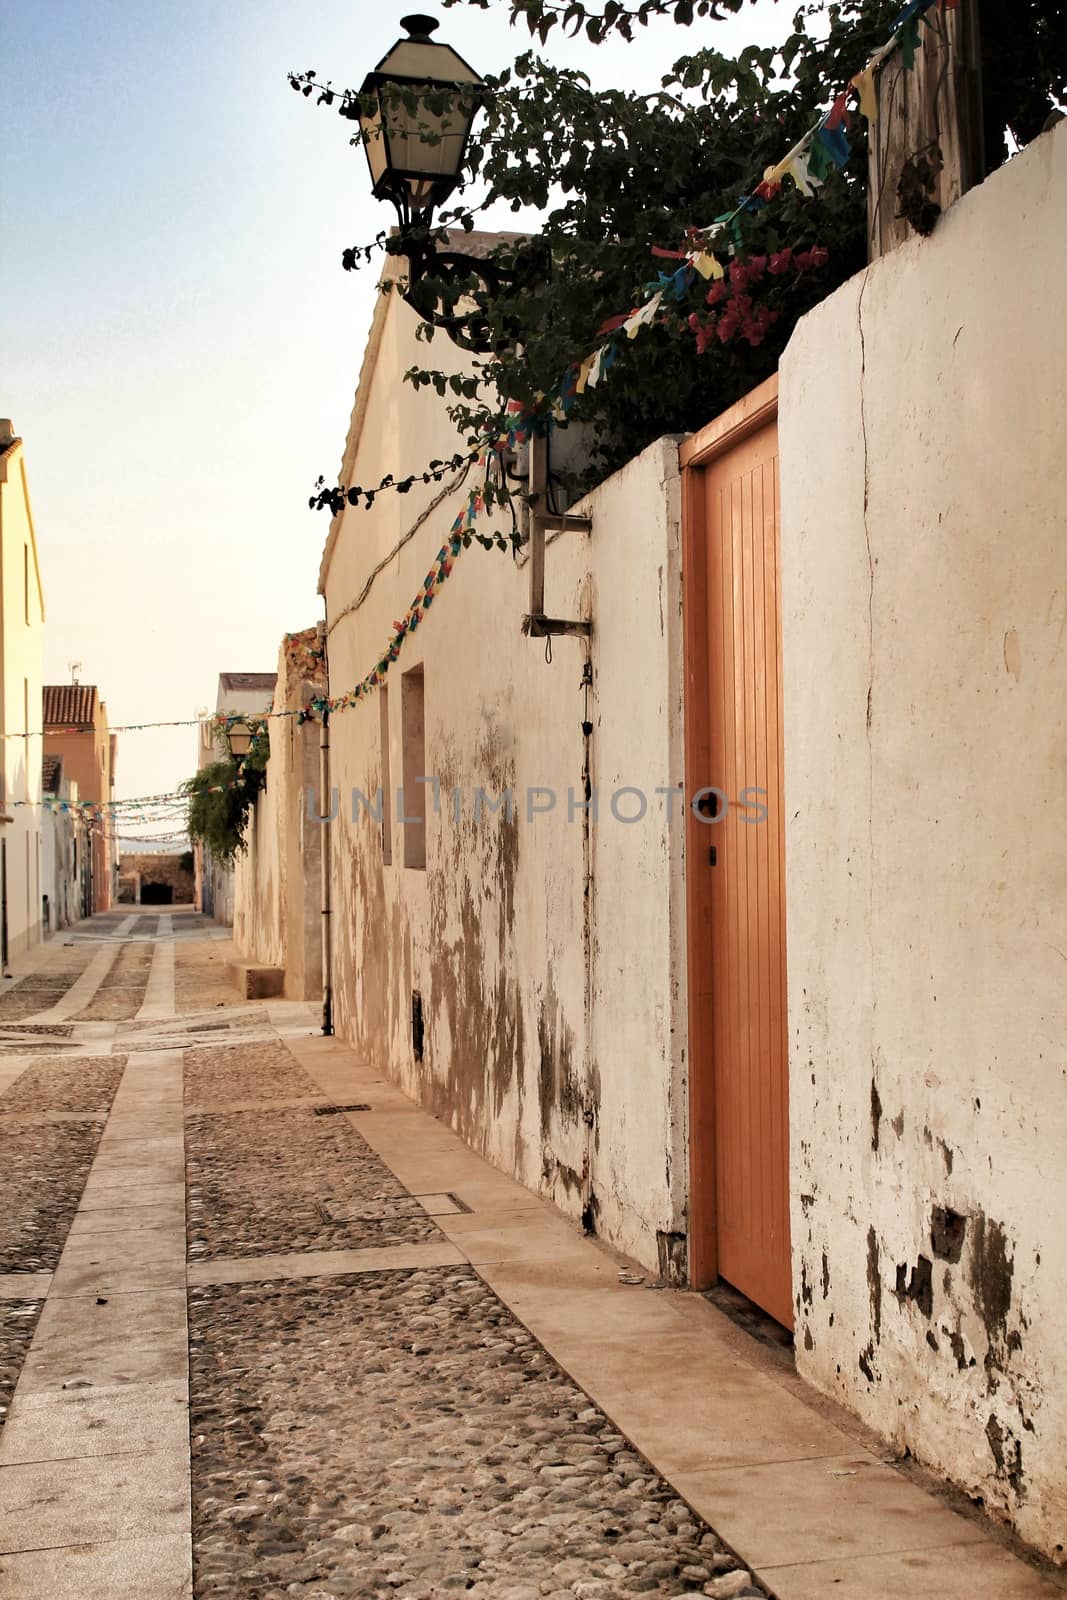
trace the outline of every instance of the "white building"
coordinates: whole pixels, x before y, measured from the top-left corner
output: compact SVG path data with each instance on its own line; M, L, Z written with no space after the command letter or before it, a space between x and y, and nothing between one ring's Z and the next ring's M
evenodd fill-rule
M44 802L41 812L42 884L42 920L45 934L58 931L92 914L91 832L86 815L77 806L79 792L77 783L65 774L61 756L45 755L43 762L42 791Z
M15 435L10 420L0 419L0 742L4 751L0 761L0 955L4 963L39 942L42 936L42 876L40 820L42 744L42 645L44 606L35 533L22 441Z
M214 858L209 850L197 843L194 850L198 908L224 925L232 926L234 921L234 874L231 866ZM270 673L226 672L219 675L215 715L233 711L250 716L264 716L272 706L277 674ZM226 759L227 749L224 734L212 718L203 718L198 728L197 770Z
M684 443L661 439L574 508L588 520L551 536L546 555L546 612L592 624L589 635L538 643L519 634L528 601L526 558L464 549L446 586L429 576L471 482L421 484L334 517L322 562L331 697L343 696L383 663L396 620L429 581L434 601L375 685L332 716L334 997L338 1032L481 1152L652 1269L701 1289L721 1277L795 1331L797 1370L913 1457L940 1472L1051 1560L1063 1563L1067 1450L1060 1326L1067 1309L1064 1043L1067 1033L1063 537L1067 474L1058 266L1067 222L1067 127L1061 124L949 209L930 238L912 238L845 284L799 323L778 375ZM414 313L394 293L379 299L349 430L340 482L374 484L451 455L455 436L434 397L401 381L420 354ZM727 802L665 822L666 790L694 798L713 783ZM434 365L464 360L441 341Z

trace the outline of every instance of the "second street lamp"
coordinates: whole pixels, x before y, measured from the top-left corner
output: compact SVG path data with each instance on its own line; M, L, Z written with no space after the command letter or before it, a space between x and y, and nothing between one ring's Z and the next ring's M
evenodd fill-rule
M239 720L227 726L225 736L230 755L239 766L250 753L255 737L255 730L247 721Z

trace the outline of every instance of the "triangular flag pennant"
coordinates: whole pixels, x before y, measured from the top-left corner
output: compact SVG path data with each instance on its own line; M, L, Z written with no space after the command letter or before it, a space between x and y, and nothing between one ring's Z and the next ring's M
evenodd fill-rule
M662 297L662 291L658 291L651 299L629 317L624 325L628 338L634 339L643 326L647 326L654 318L659 308Z
M807 153L798 153L789 161L787 171L801 194L808 199L814 195L814 188L821 181L809 171L809 159Z
M724 269L714 254L709 251L704 251L692 258L692 264L696 271L706 279L720 279L724 277Z
M820 180L826 179L830 172L845 165L851 152L847 136L842 129L828 130L825 126L816 131L813 137L809 162L809 175Z
M840 93L835 99L830 112L826 120L825 127L832 132L842 127L847 129L849 125L849 120L846 102L847 96L847 90Z
M580 367L576 384L576 394L581 394L585 392L587 383L595 358L595 353L591 353L583 361Z
M590 388L596 387L602 375L605 351L607 347L600 347L593 355L586 385Z
M858 95L860 113L870 122L877 121L878 106L873 67L869 66L852 78L850 85Z

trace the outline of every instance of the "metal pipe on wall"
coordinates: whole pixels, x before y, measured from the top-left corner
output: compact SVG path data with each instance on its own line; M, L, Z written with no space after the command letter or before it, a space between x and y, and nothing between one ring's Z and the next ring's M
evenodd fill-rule
M320 860L322 929L322 976L323 992L322 1015L322 1035L333 1035L331 861L330 847L332 822L329 725L329 712L327 707L323 712L320 728L320 821L322 825ZM329 683L327 626L324 620L317 627L326 675L326 697L329 698Z

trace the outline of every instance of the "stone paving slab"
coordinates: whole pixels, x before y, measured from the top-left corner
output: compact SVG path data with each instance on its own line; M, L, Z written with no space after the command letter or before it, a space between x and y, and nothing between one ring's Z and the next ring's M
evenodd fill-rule
M70 1232L63 1254L62 1270L72 1267L96 1267L110 1270L117 1266L131 1267L172 1263L184 1266L185 1255L177 1208L171 1208L165 1228L132 1230L127 1238L104 1232ZM90 1218L99 1214L89 1213Z
M188 1443L188 1385L181 1379L113 1388L95 1387L82 1391L21 1393L10 1409L3 1440L3 1465L105 1455L145 1454L162 1450L179 1451Z
M455 1247L445 1242L431 1241L424 1244L357 1250L342 1250L264 1255L190 1263L187 1270L187 1280L190 1286L329 1276L345 1273L388 1272L404 1269L462 1265L465 1259Z
M192 1600L190 1538L187 1532L0 1556L0 1600Z
M42 1273L15 1273L0 1275L0 1301L13 1300L44 1299L52 1282L52 1275L49 1271Z
M741 1548L756 1567L765 1569L854 1555L880 1554L989 1543L986 1532L864 1452L843 1456L782 1462L700 1472L674 1472L671 1477L682 1494L714 1520L722 1535Z
M150 1264L126 1265L119 1263L104 1266L68 1264L61 1262L54 1275L50 1295L51 1300L64 1300L73 1298L122 1296L158 1289L179 1289L185 1285L184 1261L162 1261Z
M186 1376L185 1290L168 1289L122 1294L99 1306L91 1296L63 1302L50 1296L46 1302L31 1349L24 1363L20 1382L29 1391L85 1385L110 1387L132 1382L151 1382Z
M98 1185L90 1178L83 1193L78 1215L83 1218L89 1211L113 1210L120 1207L139 1211L156 1205L169 1204L180 1204L184 1215L185 1197L185 1185L183 1181L174 1181L123 1185L120 1189L106 1185Z
M890 1555L828 1560L796 1566L780 1566L764 1569L778 1600L823 1600L830 1594L837 1600L897 1600L897 1596L912 1600L1053 1600L1062 1590L1007 1551L988 1543L953 1546L947 1551L908 1551Z
M185 1212L184 1195L170 1199L142 1205L119 1205L89 1209L80 1209L73 1220L67 1241L68 1247L76 1240L89 1235L128 1234L132 1239L141 1231L164 1231L176 1226L184 1228ZM122 1191L123 1200L128 1191Z
M189 1524L189 1485L187 1459L183 1449L140 1455L100 1456L69 1460L7 1465L0 1463L0 1553L84 1544L151 1534L184 1534Z
M85 1193L90 1200L119 1189L155 1190L178 1187L181 1183L184 1173L184 1166L177 1157L167 1157L155 1160L143 1159L131 1164L116 1163L93 1173L87 1181Z

